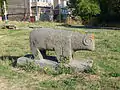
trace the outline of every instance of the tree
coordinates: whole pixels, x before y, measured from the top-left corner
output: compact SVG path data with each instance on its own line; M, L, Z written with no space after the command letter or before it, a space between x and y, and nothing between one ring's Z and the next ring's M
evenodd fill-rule
M68 7L73 10L72 12L74 14L72 15L79 16L83 19L81 20L89 20L92 16L100 13L100 10L99 5L97 0L69 0Z
M105 20L106 21L116 21L120 20L120 0L99 0L99 3L101 11L101 19Z
M5 1L7 5L7 0L0 0L0 2L1 14L2 16L4 13L4 1Z

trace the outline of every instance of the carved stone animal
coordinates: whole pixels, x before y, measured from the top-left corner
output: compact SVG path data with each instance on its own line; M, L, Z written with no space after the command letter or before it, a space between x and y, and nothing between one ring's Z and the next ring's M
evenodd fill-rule
M79 32L70 31L64 30L56 30L48 28L40 28L37 30L33 30L30 34L30 47L32 52L34 56L38 55L39 52L39 50L42 55L44 59L46 56L46 50L52 50L56 52L57 58L60 63L64 56L64 60L66 57L66 60L72 60L72 54L74 51L81 50L93 50L95 49L94 36L93 34L82 34Z

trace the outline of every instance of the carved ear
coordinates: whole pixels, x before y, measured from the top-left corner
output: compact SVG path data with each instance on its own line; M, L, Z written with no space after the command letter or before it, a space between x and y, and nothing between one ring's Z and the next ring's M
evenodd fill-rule
M94 37L93 33L92 35L85 35L85 37L83 39L83 43L85 46L89 46L92 42L94 38Z

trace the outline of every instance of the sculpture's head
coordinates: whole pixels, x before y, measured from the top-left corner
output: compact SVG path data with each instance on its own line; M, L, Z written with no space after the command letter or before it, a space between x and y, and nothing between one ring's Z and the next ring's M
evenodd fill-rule
M83 48L86 50L95 50L95 43L94 34L86 34L83 38L83 42L82 40L83 44Z

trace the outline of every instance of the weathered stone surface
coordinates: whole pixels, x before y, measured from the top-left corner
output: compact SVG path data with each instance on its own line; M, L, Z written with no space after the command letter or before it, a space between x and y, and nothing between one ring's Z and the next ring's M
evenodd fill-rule
M20 57L19 59L18 57L17 64L22 65L26 63L31 62L35 63L35 64L40 66L41 68L48 67L49 67L54 70L58 70L57 69L60 63L54 62L56 61L46 60L48 59L35 60L25 57ZM70 67L74 69L76 73L77 72L85 72L83 71L88 70L92 68L93 62L92 60L78 61L80 60L72 60L69 64L65 64L66 67Z
M33 62L35 60L25 57L21 57L17 59L17 64L22 65L27 63L28 62Z
M42 68L47 67L49 67L55 70L58 66L59 62L58 64L57 62L45 59L37 60L32 59L25 57L21 57L17 59L17 64L22 65L27 64L25 63L31 62L37 65L38 65Z
M52 69L56 70L59 64L59 63L45 59L41 59L43 60L35 60L35 64L39 65L41 68L48 67L52 68Z
M73 61L69 61L71 62L65 66L67 66L72 67L75 71L76 72L84 72L86 70L90 70L91 69L93 65L93 61L91 60L71 60Z
M54 50L56 52L58 61L61 62L61 60L63 60L63 58L67 58L65 59L64 60L72 60L72 54L74 51L81 50L93 50L95 49L94 36L93 34L82 34L78 32L62 30L56 30L48 28L40 28L37 30L33 30L30 34L30 47L32 52L35 57L41 53L43 57L39 56L40 59L42 59L46 57L46 50ZM62 56L62 59L61 58Z

